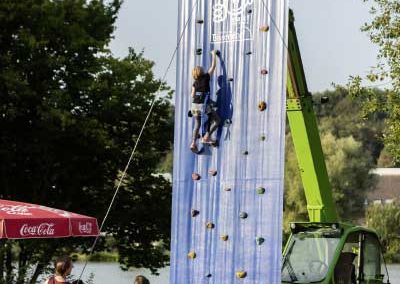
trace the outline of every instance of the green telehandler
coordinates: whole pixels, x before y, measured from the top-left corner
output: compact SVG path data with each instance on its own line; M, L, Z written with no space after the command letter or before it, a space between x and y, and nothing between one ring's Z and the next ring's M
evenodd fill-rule
M282 283L309 283L332 284L376 284L389 283L389 277L382 253L382 247L377 233L370 229L340 222L337 215L327 172L315 115L313 108L312 96L308 91L301 58L295 29L293 12L290 10L288 51L287 102L287 114L306 198L309 222L296 222L290 224L291 234L284 251L282 262Z

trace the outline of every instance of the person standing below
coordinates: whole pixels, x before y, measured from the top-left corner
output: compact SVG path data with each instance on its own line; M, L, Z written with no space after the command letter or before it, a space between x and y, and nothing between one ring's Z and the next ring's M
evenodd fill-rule
M145 277L141 275L137 275L139 276L136 276L133 284L150 284L149 280Z
M73 266L71 257L67 256L62 256L57 259L54 265L55 271L55 275L51 277L43 283L46 284L60 284L58 283L71 284L66 279L69 274L70 276Z
M214 50L210 53L212 54L211 65L207 73L205 73L203 67L197 65L192 71L192 76L195 81L194 81L191 92L192 102L191 112L195 120L195 123L192 136L192 142L189 148L197 154L198 150L196 142L199 136L199 132L201 124L202 115L206 114L208 117L208 124L207 131L202 139L202 143L213 144L217 141L212 140L211 137L212 133L217 129L220 123L220 119L217 113L214 108L213 103L210 99L210 84L211 76L214 72L216 67L216 60L217 52L218 51Z

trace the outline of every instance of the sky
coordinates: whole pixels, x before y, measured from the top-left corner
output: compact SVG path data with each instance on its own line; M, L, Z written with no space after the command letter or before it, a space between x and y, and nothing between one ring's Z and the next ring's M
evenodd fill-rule
M377 52L377 47L370 42L368 36L360 31L360 27L371 18L368 12L368 5L361 0L290 0L290 6L294 11L297 34L308 86L311 92L323 91L332 88L331 83L342 84L346 83L350 75L366 75L371 66L375 65ZM125 0L116 23L115 37L110 46L114 56L122 57L127 55L129 47L133 47L136 51L144 51L144 56L156 63L154 71L158 77L162 77L176 47L177 34L177 0L161 0L151 1ZM170 86L175 87L175 65L174 63L166 78Z

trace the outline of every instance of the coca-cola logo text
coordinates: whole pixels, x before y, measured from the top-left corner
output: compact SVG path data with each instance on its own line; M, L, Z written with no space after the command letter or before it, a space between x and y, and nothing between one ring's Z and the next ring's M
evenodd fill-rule
M53 236L55 232L54 227L54 223L41 223L41 224L33 226L27 224L23 224L20 230L20 235L23 236Z
M83 223L79 222L79 232L83 234L91 234L92 232L92 223L87 222Z
M6 214L13 215L32 215L32 214L29 209L34 208L32 207L21 205L0 205L0 210L4 212L6 212Z

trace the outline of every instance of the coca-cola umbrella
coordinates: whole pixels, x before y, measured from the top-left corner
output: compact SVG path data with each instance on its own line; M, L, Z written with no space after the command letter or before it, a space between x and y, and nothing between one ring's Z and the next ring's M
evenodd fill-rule
M38 238L55 238L75 236L98 236L99 230L96 218L86 216L66 211L33 204L0 199L0 238L15 239Z

